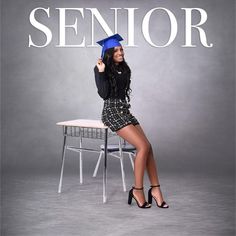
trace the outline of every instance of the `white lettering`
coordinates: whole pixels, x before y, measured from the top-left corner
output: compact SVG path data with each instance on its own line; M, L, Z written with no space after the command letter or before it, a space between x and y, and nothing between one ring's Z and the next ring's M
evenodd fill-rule
M149 44L155 47L166 47L171 44L174 40L177 34L177 22L175 17L173 13L169 10L165 8L158 7L158 8L151 9L144 17L142 27L143 34L145 38ZM162 10L166 11L170 19L171 27L171 31L170 36L168 42L164 45L158 45L153 43L150 37L149 30L149 23L151 14L156 10Z
M55 9L59 9L59 45L55 45L58 47L84 47L85 45L85 37L83 37L82 43L78 45L66 45L65 40L65 29L68 28L73 28L75 32L76 36L77 34L77 18L75 19L75 23L71 25L66 25L65 22L65 16L66 10L75 10L80 12L82 16L83 17L84 17L83 10L83 8L57 8Z
M35 18L35 12L38 10L42 10L46 12L48 16L49 17L50 17L49 12L49 8L45 9L45 8L38 7L31 11L29 18L31 24L36 28L42 31L46 36L46 43L42 45L36 45L32 40L31 35L29 35L29 40L28 47L32 46L41 48L46 46L51 42L52 38L52 33L50 29L44 25L38 22Z
M157 7L150 10L145 14L142 20L142 32L144 37L148 44L156 48L161 47L166 47L170 45L175 39L178 31L178 26L177 21L175 16L169 9L161 7ZM66 24L66 12L71 11L78 11L84 21L84 8L83 8L55 8L59 10L59 43L56 47L99 47L95 42L101 38L95 39L95 30L94 24L95 18L106 34L110 36L118 32L118 14L123 8L109 8L115 12L113 13L114 19L114 30L111 29L108 24L104 19L97 8L85 8L87 10L91 12L91 44L86 46L85 41L85 37L84 35L80 44L68 45L66 43L66 28L72 28L77 36L78 30L78 19L76 16L74 23L70 25ZM206 33L201 27L207 20L207 13L204 9L198 8L182 8L185 12L185 44L181 47L195 47L197 46L192 44L192 29L194 28L198 30L200 36L200 40L201 44L205 47L213 47L213 43L208 43ZM168 41L164 45L160 45L156 42L154 43L151 38L150 33L151 32L150 25L150 19L154 11L164 11L168 15L170 23L170 33ZM38 45L33 42L31 34L29 36L28 47L32 46L41 48L49 45L52 40L52 33L50 29L46 26L35 19L35 15L36 11L45 11L49 19L50 17L49 12L50 8L45 8L39 7L32 10L29 16L30 23L36 28L44 33L46 37L46 41L43 45ZM128 17L127 20L127 27L128 31L127 34L128 38L127 47L138 47L138 45L135 45L135 10L138 10L140 8L124 8L127 12ZM192 11L196 11L200 13L200 22L197 24L192 24ZM126 27L123 24L122 27Z
M181 46L184 47L196 47L196 45L192 45L192 28L196 28L199 32L200 36L200 40L203 46L206 47L213 47L213 45L211 42L208 46L207 42L207 38L204 30L201 28L199 26L205 23L207 19L207 15L206 11L200 8L180 8L184 10L185 10L185 17L186 21L185 34L186 39L185 40L185 45ZM194 25L192 25L192 10L196 10L200 12L201 18L200 22L198 24Z

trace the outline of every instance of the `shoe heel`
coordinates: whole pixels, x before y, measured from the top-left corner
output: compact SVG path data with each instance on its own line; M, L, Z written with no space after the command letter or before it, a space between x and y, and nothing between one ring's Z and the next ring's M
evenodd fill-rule
M151 204L152 204L152 198L151 189L149 189L148 194L148 203Z
M129 192L128 200L128 204L131 205L132 201L133 194L132 193L132 188Z

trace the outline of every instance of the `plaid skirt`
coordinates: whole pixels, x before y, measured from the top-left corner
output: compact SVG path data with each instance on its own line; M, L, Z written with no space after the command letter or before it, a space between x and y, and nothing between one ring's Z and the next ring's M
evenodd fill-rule
M138 120L130 113L129 109L131 106L126 100L113 98L109 98L105 100L104 99L104 104L102 112L102 122L107 126L114 132L115 132L124 127L130 124L137 125L139 124Z

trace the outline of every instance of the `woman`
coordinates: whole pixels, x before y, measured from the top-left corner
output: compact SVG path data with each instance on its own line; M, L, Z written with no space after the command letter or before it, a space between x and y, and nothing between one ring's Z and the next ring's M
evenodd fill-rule
M134 164L134 176L135 178L134 185L130 191L129 190L128 204L131 204L133 197L136 201L139 208L151 208L152 198L154 198L158 207L163 208L167 208L169 207L163 199L158 178L152 147L138 121L129 111L130 105L130 83L131 71L124 59L124 51L119 41L123 40L119 34L114 35L109 37L98 42L96 42L102 46L102 58L99 58L94 70L96 83L98 89L98 93L104 100L104 105L102 113L102 122L109 127L109 128L135 147L137 151ZM146 202L143 190L143 182L145 167L147 170L151 186L148 192L148 202Z

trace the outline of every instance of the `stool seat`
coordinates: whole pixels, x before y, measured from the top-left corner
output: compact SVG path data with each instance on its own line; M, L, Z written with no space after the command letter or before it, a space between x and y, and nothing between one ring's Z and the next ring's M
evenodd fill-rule
M76 119L78 120L73 120L60 122L56 123L56 125L63 126L69 126L80 127L97 128L109 128L106 125L105 126L101 120L97 120L81 119Z
M136 150L136 149L133 145L127 144L123 145L125 144L121 145L122 151L125 152L131 152ZM117 151L118 153L119 149L119 145L117 144L108 144L107 147L107 151L110 152L115 152ZM103 152L104 150L104 146L103 143L100 147Z

